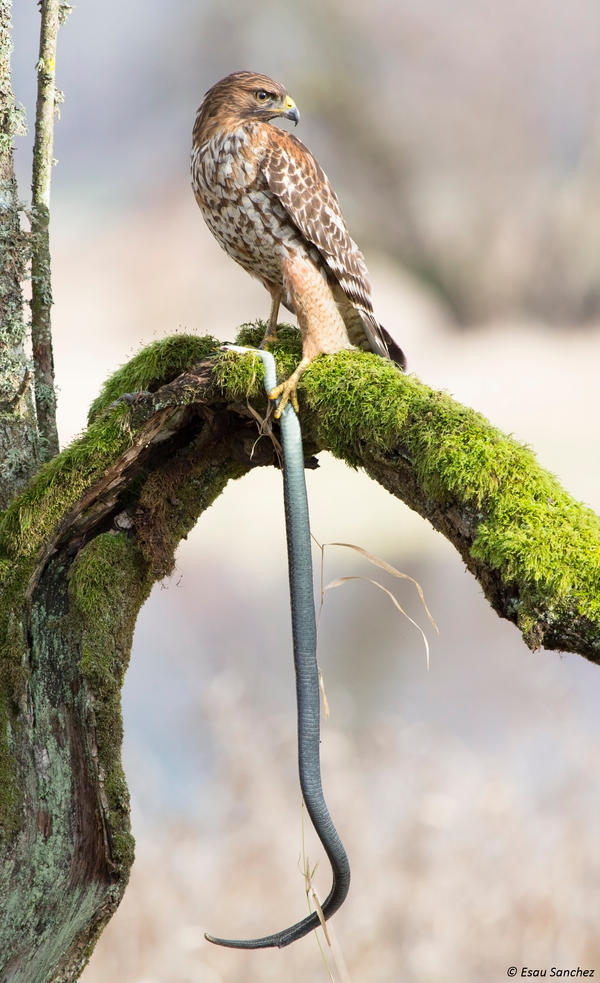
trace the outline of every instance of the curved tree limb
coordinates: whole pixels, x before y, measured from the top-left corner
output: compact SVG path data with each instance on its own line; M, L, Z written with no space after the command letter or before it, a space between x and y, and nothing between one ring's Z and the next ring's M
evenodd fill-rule
M120 762L121 732L120 693L137 613L153 582L172 571L175 548L226 484L254 467L277 464L274 442L257 438L256 417L266 412L260 360L218 352L214 339L177 336L150 346L112 377L92 409L89 429L77 442L45 466L0 518L0 964L0 977L14 981L66 983L77 978L124 891L133 857L127 789ZM299 385L306 452L328 449L367 473L425 517L455 545L497 612L518 625L527 644L573 651L600 662L600 519L573 499L537 463L532 452L495 430L484 418L373 355L350 351L317 359ZM298 356L297 338L285 333L276 351L281 374L289 373ZM240 344L257 344L264 330L261 326L241 332Z

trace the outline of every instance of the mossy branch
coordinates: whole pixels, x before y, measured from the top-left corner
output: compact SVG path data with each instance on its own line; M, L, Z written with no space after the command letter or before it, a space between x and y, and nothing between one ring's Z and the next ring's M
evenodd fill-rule
M92 408L87 433L43 468L0 518L0 912L0 977L30 983L75 981L125 888L132 857L127 787L120 763L121 724L119 695L137 613L153 581L171 572L178 543L229 481L254 467L277 464L275 446L267 437L257 442L257 418L266 412L260 360L219 351L216 340L182 335L149 346L110 379ZM483 417L372 355L351 351L317 359L299 385L306 453L327 449L367 473L424 516L454 544L498 613L518 625L526 643L573 651L600 662L600 519L573 499L538 465L532 452L493 428ZM276 353L281 374L290 373L299 356L298 333L284 329ZM258 344L265 326L246 326L237 342Z
M537 461L532 450L497 430L481 414L426 386L413 376L402 376L393 365L373 355L348 351L318 359L302 379L302 418L305 443L312 453L326 448L353 467L359 467L424 517L454 544L497 613L518 625L529 648L544 647L576 652L600 663L600 519L591 509L573 499ZM251 358L222 353L214 359L213 379L241 413L250 396L264 413L260 364ZM110 381L91 411L92 418L130 382L146 360L158 361L162 346L184 347L176 338L152 346ZM297 335L292 329L276 348L282 375L291 370L299 355ZM257 345L263 325L245 327L237 341Z

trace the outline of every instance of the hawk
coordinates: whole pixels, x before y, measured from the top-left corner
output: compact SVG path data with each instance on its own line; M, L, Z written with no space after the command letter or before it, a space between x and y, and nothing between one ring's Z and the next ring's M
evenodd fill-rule
M278 116L299 123L299 111L284 87L267 76L240 70L217 82L206 94L195 119L191 163L193 191L207 225L223 249L248 272L261 281L271 296L271 312L263 345L275 340L280 303L297 315L302 337L302 359L290 378L270 392L270 399L282 396L275 416L279 416L289 399L298 410L296 387L301 374L317 355L356 346L389 358L405 369L405 355L374 316L369 277L364 257L349 233L337 197L325 173L305 145L292 134L271 124Z

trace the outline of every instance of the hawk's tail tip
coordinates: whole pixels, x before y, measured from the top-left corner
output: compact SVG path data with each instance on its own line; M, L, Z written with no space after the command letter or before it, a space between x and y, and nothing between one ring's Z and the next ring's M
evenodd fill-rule
M390 359L398 365L405 372L407 365L407 360L403 351L397 343L396 343L387 330L380 325L380 330L384 339L389 355Z

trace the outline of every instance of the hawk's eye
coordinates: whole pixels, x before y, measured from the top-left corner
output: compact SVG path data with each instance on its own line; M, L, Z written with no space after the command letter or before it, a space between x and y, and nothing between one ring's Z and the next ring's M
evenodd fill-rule
M270 96L265 90L258 90L255 92L255 96L258 102L263 103L269 100Z

